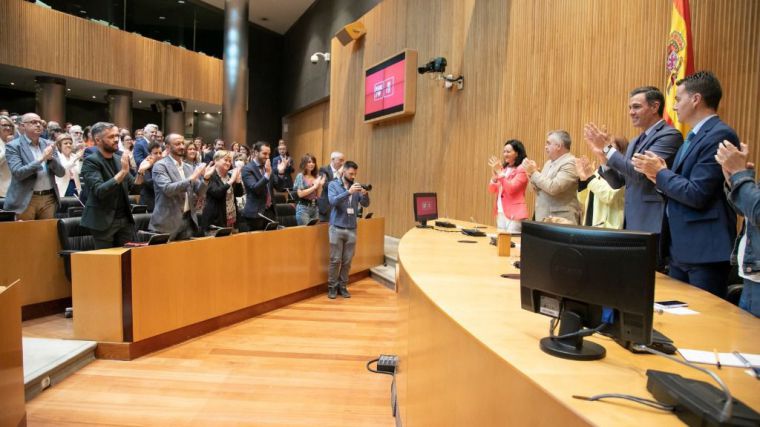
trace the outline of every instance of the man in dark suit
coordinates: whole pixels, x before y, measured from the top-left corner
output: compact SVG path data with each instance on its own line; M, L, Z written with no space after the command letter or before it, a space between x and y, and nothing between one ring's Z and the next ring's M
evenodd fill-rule
M643 130L641 134L630 143L625 153L616 150L611 142L614 137L603 132L591 122L584 127L584 135L588 144L603 167L601 175L614 189L625 187L624 214L624 228L630 230L661 233L665 201L657 191L653 182L644 175L634 170L632 159L634 154L649 151L664 159L668 167L672 166L675 155L683 140L681 133L666 123L663 118L665 100L661 91L655 87L647 86L634 89L629 96L629 113L633 126Z
M259 141L253 147L253 153L252 160L242 169L242 178L246 193L246 203L242 215L248 224L250 231L263 230L270 221L276 218L273 203L273 190L284 191L278 173L283 172L287 163L281 162L277 171L273 174L269 158L271 149L268 142Z
M288 152L287 146L284 140L280 139L277 148L278 154L272 161L272 168L279 171L279 163L285 161L287 165L283 173L278 173L281 182L281 186L286 189L293 189L293 177L294 169L292 165L293 162L291 157Z
M199 222L195 210L197 199L206 193L208 181L215 170L212 164L206 165L202 164L196 168L184 162L185 150L184 138L180 135L172 133L166 138L170 151L169 155L156 162L152 171L155 194L155 205L151 217L149 229L154 232L170 234L172 240L184 240L200 234Z
M45 219L53 219L57 209L59 197L55 176L61 177L65 176L65 171L58 159L58 155L53 142L40 138L43 130L41 118L33 112L22 115L20 127L21 134L6 145L6 159L11 175L11 181L8 188L4 205L4 210L16 212L18 219L26 220Z
M160 144L156 142L152 142L148 147L150 153L148 159L152 158L151 167L144 174L144 181L140 191L140 204L147 207L148 212L153 212L155 204L155 190L153 185L152 170L152 164L156 161L162 159L162 152Z
M152 164L152 157L141 162L137 177L133 178L129 172L130 164L130 153L118 155L118 129L113 123L99 122L92 126L92 135L98 149L84 160L82 170L85 184L90 190L81 221L82 226L90 229L95 241L96 249L122 246L128 242L134 240L134 224L128 196L132 187L142 183L144 173Z
M680 121L693 128L677 153L671 170L663 159L650 151L635 154L633 161L635 170L645 174L666 198L666 217L668 229L663 235L670 255L669 275L724 298L730 269L729 260L736 233L736 216L727 202L723 187L724 177L721 167L715 160L716 151L724 140L738 147L739 140L734 130L721 121L716 113L722 94L720 83L713 73L700 71L677 82L675 107Z
M154 124L147 124L143 130L143 135L136 138L133 153L134 158L137 165L141 164L144 159L150 155L148 147L151 142L155 142L158 130L158 126Z
M225 146L225 142L221 139L216 139L214 145L213 150L208 151L204 154L202 159L204 163L208 163L212 162L215 154L217 150L223 150Z
M331 152L330 163L324 166L319 169L319 175L326 176L325 185L329 186L329 183L336 179L341 177L343 165L345 161L344 155L341 152ZM327 191L323 191L317 203L319 214L319 218L321 222L328 222L330 219L330 215L332 208L328 199Z

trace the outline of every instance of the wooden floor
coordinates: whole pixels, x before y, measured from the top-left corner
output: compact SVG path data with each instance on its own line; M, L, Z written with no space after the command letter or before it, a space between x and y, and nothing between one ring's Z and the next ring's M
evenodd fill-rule
M397 324L396 293L370 279L365 279L350 287L353 298L328 300L324 294L130 362L97 360L27 404L29 426L107 425L112 426L207 426L230 425L282 426L394 426L390 405L390 376L367 372L365 362L393 350ZM29 333L40 334L43 326L38 323Z

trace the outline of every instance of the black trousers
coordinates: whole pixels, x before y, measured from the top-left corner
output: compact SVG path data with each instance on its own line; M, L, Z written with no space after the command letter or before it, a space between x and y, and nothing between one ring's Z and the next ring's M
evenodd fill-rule
M135 229L134 224L129 221L126 216L119 218L114 218L114 219L111 225L107 230L101 231L91 230L95 244L95 249L100 249L123 246L128 242L135 241Z
M257 231L264 230L266 226L271 222L261 217L255 218L245 218L248 225L248 231ZM270 206L270 207L262 211L261 210L261 214L271 219L276 221L276 215L274 211L274 208Z

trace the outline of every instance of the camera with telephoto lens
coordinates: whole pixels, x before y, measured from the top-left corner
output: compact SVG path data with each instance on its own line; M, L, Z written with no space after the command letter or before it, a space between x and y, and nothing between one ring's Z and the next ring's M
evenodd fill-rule
M366 191L371 191L372 189L372 185L370 184L360 184L363 190L364 189Z

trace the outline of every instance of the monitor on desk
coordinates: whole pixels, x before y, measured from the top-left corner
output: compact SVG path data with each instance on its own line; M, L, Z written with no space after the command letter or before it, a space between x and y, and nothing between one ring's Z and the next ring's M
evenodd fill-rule
M521 304L523 309L552 316L552 327L560 319L559 335L542 338L540 345L542 350L557 357L579 360L595 360L605 356L605 348L597 344L583 341L583 337L598 331L619 340L649 345L651 341L656 259L658 238L656 234L648 233L523 221L521 247Z
M427 225L427 221L438 219L437 202L437 193L413 193L413 202L415 221L420 222L419 228L430 228Z

